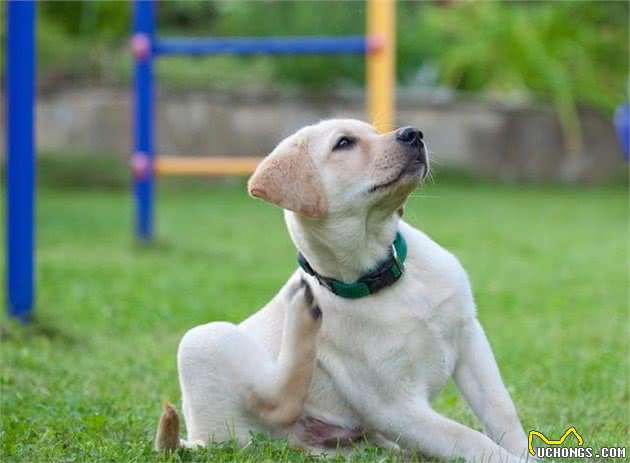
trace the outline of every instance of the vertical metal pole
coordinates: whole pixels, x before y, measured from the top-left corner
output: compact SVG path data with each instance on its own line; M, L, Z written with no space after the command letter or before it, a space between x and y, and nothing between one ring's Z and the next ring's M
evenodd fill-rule
M7 275L6 279L8 311L10 316L25 322L31 318L34 299L34 231L35 169L35 140L34 123L35 87L35 1L24 1L10 0L7 4L6 97L6 144L7 160L6 183L6 219Z
M139 241L147 242L152 240L153 236L154 202L154 155L153 136L154 112L153 64L152 47L154 36L154 0L134 0L133 11L133 25L132 48L135 60L133 97L134 103L134 151L131 162L134 176L135 228L136 236Z
M367 0L368 4L367 25L368 42L367 67L367 107L370 120L380 132L393 130L395 122L395 90L396 80L395 63L396 41L395 10L395 0Z

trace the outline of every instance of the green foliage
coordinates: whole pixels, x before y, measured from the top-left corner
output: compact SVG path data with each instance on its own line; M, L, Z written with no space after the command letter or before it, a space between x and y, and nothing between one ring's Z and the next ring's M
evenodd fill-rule
M55 23L67 34L71 36L80 36L84 38L96 38L100 40L116 42L129 34L131 7L131 2L102 0L92 1L64 1L42 2L37 6L40 10L40 18Z
M533 96L540 101L550 101L557 110L567 136L569 151L574 151L579 144L579 131L576 114L579 103L589 104L609 112L625 98L628 73L628 3L604 1L522 2L453 2L445 6L440 2L409 1L397 3L397 37L398 81L403 86L415 86L419 70L434 66L437 75L431 84L448 86L461 91L499 95ZM163 35L264 36L274 35L363 34L367 4L362 1L328 2L308 1L159 2L159 29ZM71 78L89 77L107 81L128 81L131 63L126 48L130 22L130 3L99 0L90 2L43 2L40 6L40 53L43 71ZM220 58L165 60L159 64L161 83L183 86L226 87L285 85L313 89L349 85L361 86L364 79L364 58L355 56L311 56L307 57L249 58L224 57Z
M66 81L91 79L99 75L100 71L94 48L97 44L93 40L80 38L67 34L57 22L45 20L38 23L37 49L37 59L40 70L38 77L41 82L52 82L58 85Z
M4 462L122 462L131 461L260 462L375 462L408 461L390 453L369 448L337 459L309 456L284 442L259 437L243 450L230 442L199 451L162 455L153 452L151 442L163 400L180 402L175 360L178 341L189 327L215 320L239 321L267 302L296 267L295 254L278 209L247 197L244 181L233 188L160 189L157 219L161 245L148 249L132 245L131 196L127 191L38 189L38 283L36 323L26 328L2 320L2 367L0 373L0 460ZM491 186L472 183L444 183L438 175L435 184L416 193L410 200L404 216L458 255L471 275L481 318L525 427L556 436L571 424L579 429L589 447L620 446L628 443L628 271L626 260L628 228L628 200L625 188ZM436 410L479 429L479 425L451 383L435 400ZM83 170L73 165L71 174Z
M295 2L226 2L220 4L221 20L213 31L213 35L277 36L296 35L363 35L365 31L365 2L323 2L310 0ZM329 88L347 81L361 84L364 78L365 68L363 56L347 55L328 55L326 56L305 56L278 57L274 59L274 77L279 81L311 88Z
M457 89L476 92L535 94L541 101L550 101L556 109L565 132L568 151L577 151L580 133L577 111L578 103L585 103L610 111L624 99L628 65L628 2L553 2L542 4L516 4L497 2L464 2L447 9L429 8L420 12L427 29L435 33L435 39L440 45L433 56L440 71L440 80Z

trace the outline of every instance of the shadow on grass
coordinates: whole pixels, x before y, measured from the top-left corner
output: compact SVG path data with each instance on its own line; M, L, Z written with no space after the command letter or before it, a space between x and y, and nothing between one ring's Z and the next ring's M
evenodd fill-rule
M192 450L188 449L179 449L175 452L162 454L163 461L177 461L192 462L211 461L222 462L241 461L252 462L256 461L285 462L300 462L307 463L324 462L339 463L362 462L370 463L435 462L439 461L417 452L403 451L380 448L366 442L346 447L337 448L338 454L334 454L335 448L328 448L327 451L311 450L292 445L285 439L273 439L261 433L252 433L250 442L241 447L235 439L219 443L212 443L207 447ZM463 462L463 459L453 458L447 461L456 463Z
M0 340L3 344L4 342L21 343L31 341L37 339L43 339L67 345L72 345L77 344L79 340L64 329L41 320L34 318L29 323L24 323L14 320L2 320L0 323Z
M151 241L147 241L135 240L132 245L132 251L140 256L163 255L175 255L182 258L201 258L211 260L229 259L234 257L234 253L229 250L224 251L196 246L162 238L157 238Z
M145 254L165 254L172 253L176 248L172 243L162 238L156 238L150 241L145 241L138 239L134 240L132 247L133 251L138 253Z

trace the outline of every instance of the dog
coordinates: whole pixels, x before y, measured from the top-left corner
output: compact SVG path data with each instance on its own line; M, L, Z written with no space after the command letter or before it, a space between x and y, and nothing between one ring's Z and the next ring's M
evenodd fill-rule
M249 194L283 208L287 228L298 253L299 267L280 291L267 305L238 325L218 321L193 328L185 334L178 348L178 368L187 439L178 439L179 418L173 405L167 405L158 427L155 444L158 450L203 446L212 441L235 439L245 445L253 432L262 432L310 450L344 452L367 441L386 448L420 452L435 457L515 463L527 458L527 439L478 318L468 277L456 257L401 219L405 200L429 172L429 159L423 135L417 128L406 127L381 135L370 125L361 121L332 119L308 126L285 139L261 162L248 182ZM433 410L430 403L451 376L483 426L484 434L451 420Z

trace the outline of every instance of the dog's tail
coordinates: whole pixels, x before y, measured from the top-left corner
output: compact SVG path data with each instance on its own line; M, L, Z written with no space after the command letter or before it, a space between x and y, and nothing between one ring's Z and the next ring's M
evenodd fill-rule
M159 421L158 427L155 438L155 449L158 451L170 451L175 450L180 447L179 434L179 418L176 409L170 402L165 403L163 413Z

